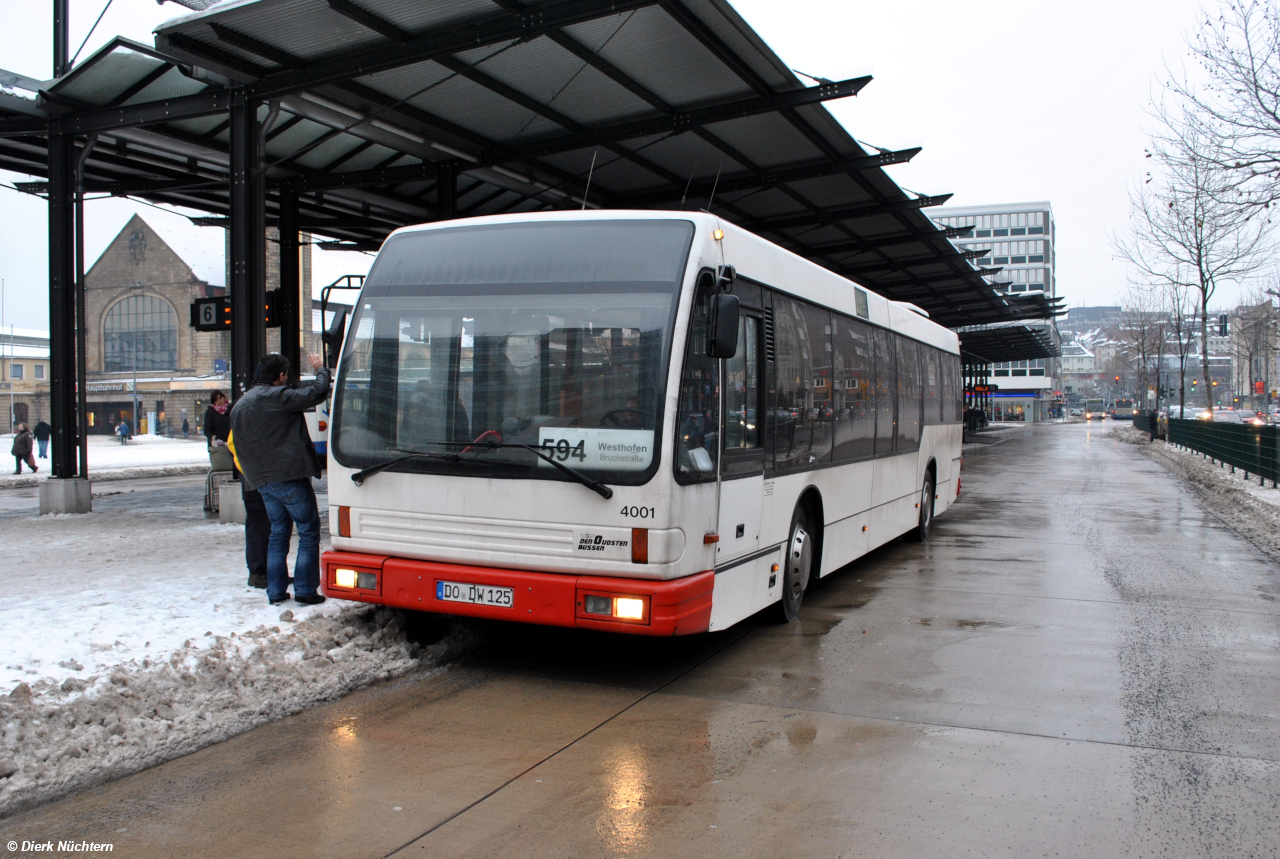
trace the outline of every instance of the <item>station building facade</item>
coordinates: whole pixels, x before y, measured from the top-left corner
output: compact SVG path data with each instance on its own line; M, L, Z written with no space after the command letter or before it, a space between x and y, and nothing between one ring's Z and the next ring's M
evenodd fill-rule
M191 433L198 434L205 409L214 390L230 393L230 331L200 332L190 326L190 306L196 298L225 296L225 287L203 280L143 218L134 214L85 274L86 314L87 421L89 434L111 434L122 418L128 420L135 433L177 434L185 418ZM29 390L15 397L14 411L29 423L50 419L47 380L42 390ZM267 289L279 286L278 244L274 229L268 231ZM300 249L304 308L310 303L311 247L305 239ZM28 348L41 351L48 366L48 335L43 333L42 343L31 342ZM279 349L279 330L268 331L268 349ZM312 348L317 335L309 331L307 347ZM137 402L137 426L133 419L135 395Z
M1011 295L1041 293L1049 297L1057 297L1055 244L1056 224L1051 205L1047 200L1021 203L939 208L932 211L931 218L942 227L973 227L972 235L955 239L954 244L962 251L987 251L986 255L973 260L979 267L998 267L1003 269L993 277L995 289ZM989 378L996 389L991 396L991 418L995 420L1038 421L1048 419L1052 403L1060 395L1058 359L1034 359L991 364ZM1061 342L1053 322L1044 322L1056 346Z

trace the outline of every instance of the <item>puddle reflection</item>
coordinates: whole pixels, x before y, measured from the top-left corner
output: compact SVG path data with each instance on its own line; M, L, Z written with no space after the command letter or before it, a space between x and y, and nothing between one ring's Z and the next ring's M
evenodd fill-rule
M651 835L652 824L649 807L650 783L649 761L642 749L632 747L617 749L605 763L606 794L604 810L597 826L599 834L611 851L624 854L637 852L646 845Z

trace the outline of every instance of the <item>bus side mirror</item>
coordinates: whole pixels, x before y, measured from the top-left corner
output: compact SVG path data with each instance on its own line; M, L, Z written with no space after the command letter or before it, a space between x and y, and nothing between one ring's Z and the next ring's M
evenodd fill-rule
M345 308L335 312L333 320L328 329L323 333L322 338L326 355L326 366L330 369L336 368L340 354L346 326L347 311Z
M710 296L710 303L707 336L707 356L713 358L731 358L737 353L739 324L740 302L738 297L728 293L718 293Z

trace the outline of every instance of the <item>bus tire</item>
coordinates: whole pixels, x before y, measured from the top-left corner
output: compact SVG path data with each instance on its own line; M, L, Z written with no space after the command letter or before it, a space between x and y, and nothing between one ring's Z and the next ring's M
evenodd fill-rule
M914 542L926 542L929 537L934 516L934 480L932 472L926 472L920 498L918 524L908 534L909 539Z
M785 623L792 621L797 616L804 594L812 577L815 546L813 532L806 512L798 506L792 520L788 541L784 549L784 556L781 600L775 607L775 615L778 621Z

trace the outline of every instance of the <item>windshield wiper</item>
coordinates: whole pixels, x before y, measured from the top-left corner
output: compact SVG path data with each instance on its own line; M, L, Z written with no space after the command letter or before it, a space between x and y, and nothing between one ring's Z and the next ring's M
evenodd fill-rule
M406 461L419 458L438 459L444 459L456 463L464 460L460 453L444 453L408 450L393 448L392 450L406 454L377 464L357 472L351 476L352 481L359 487L366 479ZM475 460L469 458L465 461L485 462L489 464L496 464L491 461Z
M486 447L494 448L503 447L521 448L530 451L576 481L589 488L606 499L612 498L613 492L611 488L560 462L533 446L527 444L511 442L500 442L492 441L480 442Z
M611 499L614 495L612 489L546 454L536 447L521 443L500 441L491 437L486 439L469 442L431 442L427 443L443 446L461 447L465 449L478 448L488 449L515 448L527 450L550 464L572 479L607 499ZM441 458L457 463L464 462L484 462L488 464L499 464L491 460L483 460L464 456L460 453L434 453L419 451L404 451L408 455L373 466L352 476L353 481L360 485L364 478L380 472L408 459L416 457Z

